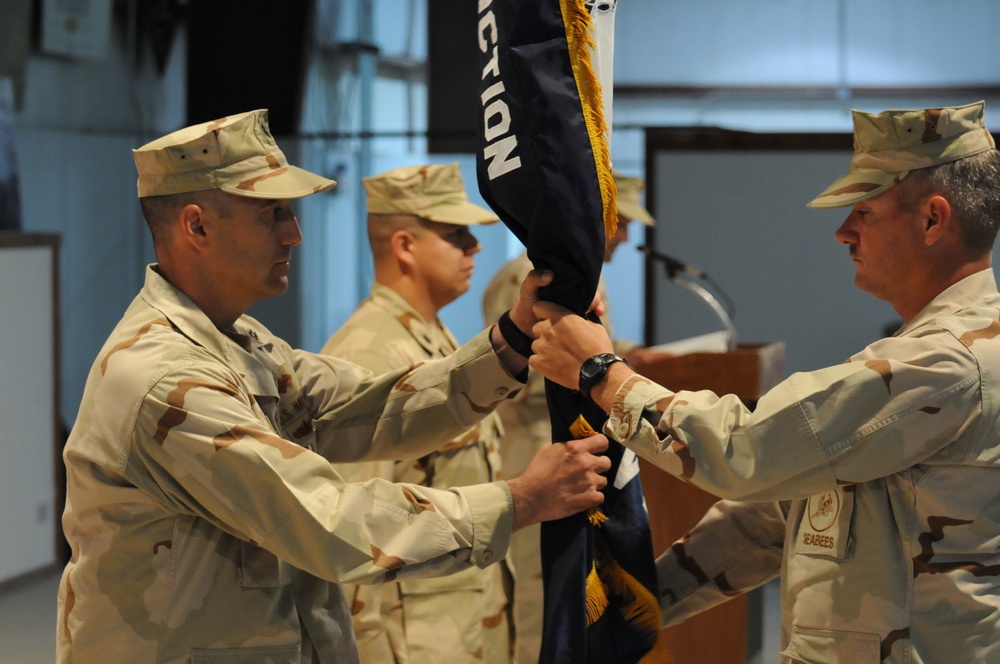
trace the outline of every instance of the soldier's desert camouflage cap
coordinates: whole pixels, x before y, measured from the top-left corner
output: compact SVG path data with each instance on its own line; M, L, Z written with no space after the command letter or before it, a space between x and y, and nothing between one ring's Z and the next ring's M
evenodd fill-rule
M493 212L468 201L458 163L445 165L425 165L401 167L362 180L367 196L367 211L371 214L393 214L412 215L429 221L459 225L476 225L493 223L500 220Z
M853 110L854 132L854 152L848 173L837 180L807 205L814 208L832 208L848 206L881 194L902 180L910 171L951 162L994 148L995 143L984 122L984 101L962 106L916 110L888 110L878 114L871 114Z
M273 199L294 199L325 191L335 186L336 182L289 164L270 133L267 110L260 109L183 128L132 151L138 173L138 198L216 189L240 196Z
M640 202L640 194L645 186L645 182L642 178L627 176L612 170L612 174L617 190L616 202L618 213L631 220L636 220L647 226L653 226L655 222L653 217Z

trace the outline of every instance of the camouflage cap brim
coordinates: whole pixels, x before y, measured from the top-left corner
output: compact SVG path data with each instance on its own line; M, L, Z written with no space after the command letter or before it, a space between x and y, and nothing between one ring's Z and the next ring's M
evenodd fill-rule
M228 184L218 187L224 191L241 196L270 199L295 199L326 191L336 186L336 182L292 165L287 165L276 169L269 169L233 184Z
M636 220L647 226L654 226L655 220L649 212L640 202L640 195L645 187L645 179L625 175L616 171L611 171L616 189L616 205L618 214L630 220Z
M899 182L908 172L895 173L866 169L854 170L839 178L831 185L814 199L806 205L811 208L824 209L844 207L872 198L886 191Z
M649 212L642 206L629 201L623 200L619 198L616 202L617 209L619 214L629 219L638 221L644 225L652 227L655 223L653 218Z
M423 204L413 198L405 199L381 199L369 198L368 213L378 215L407 215L433 222L467 226L472 225L485 225L499 222L499 217L491 211L470 202L458 200L446 203L436 202Z
M458 225L485 225L499 222L499 217L490 211L472 203L449 205L438 205L424 213L421 218L434 222Z

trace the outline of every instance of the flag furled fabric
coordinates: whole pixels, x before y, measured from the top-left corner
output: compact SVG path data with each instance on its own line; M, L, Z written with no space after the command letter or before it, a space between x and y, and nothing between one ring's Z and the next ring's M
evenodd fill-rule
M477 172L482 197L525 246L534 267L553 270L555 277L542 296L583 315L593 300L602 267L606 235L614 232L617 220L600 78L602 70L610 77L610 30L616 1L604 0L591 7L583 0L479 0L478 40L481 56L480 100L482 109ZM660 623L651 541L634 454L613 442L607 452L613 463L601 509L543 525L541 546L545 595L545 614L541 661L566 664L636 662L654 645ZM564 441L602 428L606 414L577 392L546 382L554 441Z
M548 298L581 313L589 306L596 290L604 253L605 225L617 223L602 110L580 94L566 35L585 36L587 31L566 29L561 4L574 7L573 20L588 16L581 0L481 0L478 33L482 65L480 95L482 109L477 174L482 196L524 245L535 266L554 270L557 278L549 288ZM587 66L588 42L578 45L577 70ZM579 82L595 88L599 85L592 69L580 75ZM595 152L591 139L605 144Z

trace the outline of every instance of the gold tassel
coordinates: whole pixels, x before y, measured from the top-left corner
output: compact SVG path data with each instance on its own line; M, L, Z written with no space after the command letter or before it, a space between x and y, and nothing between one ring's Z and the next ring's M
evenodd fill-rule
M591 508L588 512L588 519L591 525L599 527L606 521L609 519L599 508Z
M597 46L592 33L592 20L583 0L559 0L566 32L570 61L582 107L582 114L590 140L602 199L603 215L606 237L612 237L617 229L616 187L611 171L611 162L607 139L608 129L604 118L601 85L594 71L590 58L590 51Z
M608 607L608 599L605 591L605 587L597 573L596 569L593 564L586 581L586 592L587 622L588 626L597 621ZM570 433L577 439L589 436L596 433L581 413L569 427ZM588 510L588 519L591 525L598 527L609 518L598 507Z
M595 567L592 565L591 571L588 575L586 583L586 601L587 625L589 626L596 622L605 612L609 604L604 585L599 577Z
M600 568L599 577L606 589L602 589L605 595L609 594L626 601L619 611L628 622L647 635L651 642L655 642L662 622L662 616L658 601L639 581L625 571L611 555L602 533L599 531L595 533L595 568ZM590 585L588 577L588 603L589 601Z

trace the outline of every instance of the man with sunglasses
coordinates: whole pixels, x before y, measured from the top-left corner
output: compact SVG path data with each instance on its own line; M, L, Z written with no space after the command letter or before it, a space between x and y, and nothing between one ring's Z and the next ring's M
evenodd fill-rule
M370 295L324 346L323 353L352 361L379 374L451 354L460 346L437 312L467 291L480 245L468 227L498 222L497 215L468 201L457 164L402 167L362 180L367 194L367 229L374 262L375 279ZM485 569L468 569L446 577L404 580L386 584L344 586L345 595L352 608L353 623L363 662L511 662L512 630L510 594L512 579L505 562ZM416 461L374 461L336 465L348 482L362 482L375 477L443 489L492 481L500 478L499 440L502 426L494 413L469 430Z

